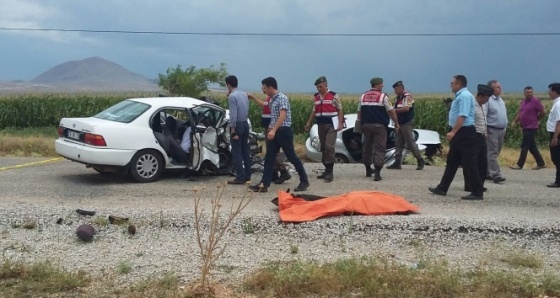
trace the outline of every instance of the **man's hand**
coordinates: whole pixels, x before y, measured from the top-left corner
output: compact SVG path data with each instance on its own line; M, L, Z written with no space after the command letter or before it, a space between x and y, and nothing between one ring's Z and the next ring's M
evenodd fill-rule
M339 123L337 128L336 129L337 131L341 131L344 127L343 123Z
M268 140L273 140L275 136L275 132L277 132L273 129L272 129L268 132L267 137Z
M394 130L397 131L401 128L400 127L397 123L394 127Z
M558 145L558 138L553 138L550 143L550 147L554 147Z
M235 141L239 140L239 136L238 135L234 135L233 137L232 135L232 140L237 140Z
M511 124L511 128L515 128L516 127L516 123L514 120Z
M451 140L455 135L455 133L454 132L450 132L446 134L446 138L448 141L452 141Z
M307 123L306 124L304 128L305 131L308 132L310 131L311 125L309 122Z

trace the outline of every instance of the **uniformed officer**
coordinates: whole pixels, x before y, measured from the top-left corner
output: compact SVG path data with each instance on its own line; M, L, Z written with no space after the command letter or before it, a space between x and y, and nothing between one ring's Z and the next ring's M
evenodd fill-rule
M363 153L363 160L366 170L366 177L371 177L373 171L371 168L372 160L375 168L374 182L382 179L380 173L384 163L387 138L387 128L391 118L395 124L394 130L399 131L399 125L395 111L389 100L388 95L382 92L383 84L383 79L379 77L375 77L370 80L371 89L361 96L358 107L358 119L361 124L361 130L363 133L364 142Z
M322 162L325 167L325 171L316 178L323 179L327 182L333 181L333 170L335 159L335 144L337 136L337 131L343 129L344 121L341 102L338 94L328 89L327 81L326 77L322 76L316 79L315 84L318 92L314 94L314 106L312 110L308 121L305 127L306 131L309 131L314 118L318 126L318 132L320 143L320 147L322 155Z

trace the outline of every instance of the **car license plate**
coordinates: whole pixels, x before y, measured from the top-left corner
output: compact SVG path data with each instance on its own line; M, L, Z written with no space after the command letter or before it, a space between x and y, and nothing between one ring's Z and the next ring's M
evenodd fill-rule
M75 139L76 140L80 140L80 133L75 131L68 130L67 133L67 138Z

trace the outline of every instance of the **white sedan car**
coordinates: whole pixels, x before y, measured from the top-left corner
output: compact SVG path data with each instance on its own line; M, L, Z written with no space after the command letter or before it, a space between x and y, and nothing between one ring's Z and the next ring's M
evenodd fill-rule
M345 119L346 127L337 133L337 137L335 145L335 161L338 163L354 163L361 162L362 158L362 134L353 132L355 122L357 118L357 114L346 114ZM417 129L413 129L414 137L420 150L424 152L429 160L441 149L441 142L439 133L431 130ZM317 162L321 162L322 154L320 148L320 143L318 135L318 128L316 124L310 129L310 136L306 141L306 149L307 157L312 160ZM385 166L391 165L395 159L395 135L392 121L387 130L388 134L385 157ZM403 156L407 154L406 147L403 151Z
M62 118L58 130L59 137L55 142L56 153L68 159L85 165L101 173L115 172L129 174L138 182L151 182L159 179L164 169L188 169L192 171L214 174L231 174L233 166L230 149L227 111L217 105L189 97L159 97L155 98L138 98L125 100L107 109L92 117L82 118ZM190 132L190 152L188 155L180 146L181 140L187 127L191 127Z

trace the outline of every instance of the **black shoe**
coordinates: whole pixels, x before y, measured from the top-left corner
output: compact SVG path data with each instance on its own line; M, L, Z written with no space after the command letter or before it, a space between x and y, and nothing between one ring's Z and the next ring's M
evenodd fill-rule
M465 187L464 190L464 191L469 192L473 192L473 189L469 187ZM485 192L488 190L486 189L488 188L484 187L482 189L483 192Z
M381 168L381 167L376 166L374 172L374 181L378 181L382 180L382 178L380 174Z
M366 177L371 177L373 173L373 168L372 170L371 165L365 165L366 169Z
M324 176L326 177L324 178L325 182L332 182L334 178L332 173L330 173Z
M263 193L268 191L268 188L260 185L261 184L256 184L258 185L252 185L248 187L249 190L253 192L258 192Z
M323 173L317 176L317 179L325 179L325 178L327 174L325 170Z
M236 179L228 181L227 182L228 185L242 185L246 183L246 181L244 180L238 180L236 177Z
M446 196L446 192L436 187L434 188L429 187L431 188L428 188L431 193L432 191L432 193L437 195Z
M483 196L479 196L471 193L472 194L470 194L466 196L461 197L461 199L466 200L483 200Z
M293 190L297 192L301 191L305 191L310 185L309 182L300 182L300 184Z
M498 184L503 182L507 180L506 179L502 177L497 177L493 179L494 183Z
M547 185L547 187L552 188L560 188L560 184L559 184L555 182L553 183L551 183Z
M399 170L402 169L401 165L401 161L397 159L393 162L394 163L386 168L389 169L395 169Z
M488 180L494 180L494 179L491 175L487 175L485 179Z
M277 179L273 182L276 184L282 184L286 181L291 179L292 178L288 171L284 171L286 172L282 172L278 179Z
M425 164L425 160L422 158L418 158L417 161L418 165L417 163L417 166L416 170L422 170L424 168Z

